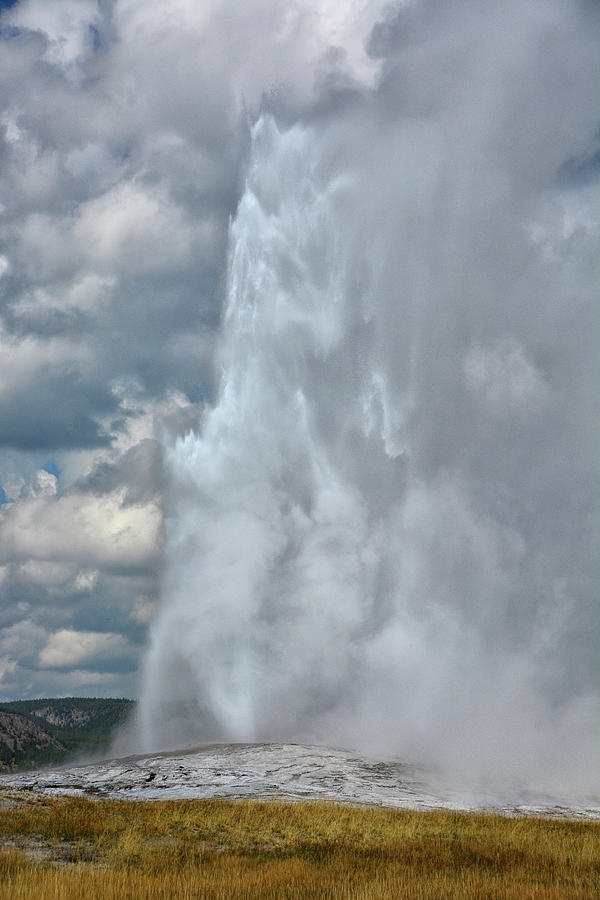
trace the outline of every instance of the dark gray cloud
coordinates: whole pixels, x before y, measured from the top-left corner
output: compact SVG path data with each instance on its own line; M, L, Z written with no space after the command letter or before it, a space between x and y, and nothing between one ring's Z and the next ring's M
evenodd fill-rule
M157 441L146 438L129 449L113 463L102 461L84 478L77 484L80 490L92 492L99 495L122 488L126 490L126 500L130 503L141 503L154 500L161 492L163 480L162 473L162 457L160 446Z
M35 373L35 378L12 391L4 402L0 402L0 441L5 446L26 450L52 450L68 448L83 448L109 446L111 437L97 419L116 414L119 408L115 398L103 383L83 383L83 374L77 371L57 371L57 367L44 366Z

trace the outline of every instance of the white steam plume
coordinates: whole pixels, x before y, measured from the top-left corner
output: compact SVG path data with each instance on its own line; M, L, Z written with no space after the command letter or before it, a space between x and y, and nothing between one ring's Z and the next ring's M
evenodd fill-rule
M600 122L591 72L598 73L585 3L418 3L387 12L365 45L382 66L378 86L319 104L285 127L265 112L254 125L246 185L231 230L227 298L223 319L221 391L199 430L166 449L172 488L163 601L147 660L141 715L146 746L165 747L192 740L299 739L359 746L489 776L544 780L586 790L591 787L599 743L597 575L598 445L592 386L597 370L594 258L598 221L589 212L590 185L577 175Z

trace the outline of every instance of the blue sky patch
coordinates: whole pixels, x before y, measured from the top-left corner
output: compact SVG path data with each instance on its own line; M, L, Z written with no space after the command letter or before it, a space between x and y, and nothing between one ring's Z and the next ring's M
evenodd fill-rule
M44 470L53 475L57 478L60 476L61 470L58 466L55 460L49 459L44 462L41 467Z

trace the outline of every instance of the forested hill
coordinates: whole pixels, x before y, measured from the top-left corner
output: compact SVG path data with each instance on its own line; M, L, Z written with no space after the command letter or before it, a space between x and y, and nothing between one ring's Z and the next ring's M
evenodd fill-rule
M134 712L135 702L127 699L105 698L42 698L44 699L12 701L0 704L0 769L18 769L62 763L81 755L101 754L107 750L116 731Z

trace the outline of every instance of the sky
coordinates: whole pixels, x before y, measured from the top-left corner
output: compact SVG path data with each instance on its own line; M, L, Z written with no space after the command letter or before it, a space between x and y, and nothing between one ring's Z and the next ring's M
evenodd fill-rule
M591 551L571 529L574 515L567 496L582 510L598 490L592 474L597 435L588 427L596 372L590 303L598 219L591 197L598 178L598 4L581 0L528 5L512 1L494 16L495 38L490 39L490 3L478 2L466 13L460 4L352 2L254 0L250 3L180 0L21 0L0 5L1 73L0 154L0 698L64 695L138 696L150 625L165 602L165 513L173 518L179 497L164 452L178 436L199 432L202 415L217 401L222 362L218 350L228 278L229 227L244 193L254 122L268 110L284 129L299 121L319 134L333 121L357 111L355 124L340 126L330 143L338 155L355 140L357 157L371 145L364 104L375 103L379 130L392 123L438 121L445 102L461 111L461 53L490 50L489 92L482 94L503 127L488 123L479 175L489 175L488 158L499 159L496 178L476 215L497 214L494 194L510 182L509 198L490 233L505 246L501 265L525 272L511 301L510 329L477 327L461 358L460 372L473 406L484 405L501 442L519 418L506 425L506 408L550 409L534 440L559 442L556 454L540 455L539 478L554 481L554 492L531 493L532 520L545 522L539 564L567 542L563 589L583 616L569 624L585 671L593 658L588 636L596 618L590 606ZM443 495L443 516L463 515L453 484L441 485L439 457L456 459L458 430L438 403L438 437L419 449L437 428L428 407L415 438L421 469ZM540 316L526 299L549 293L557 270L573 287L572 318ZM519 242L505 236L516 220L530 222L556 269L526 269ZM428 496L416 492L409 507L435 558L436 526L428 524ZM374 200L385 210L387 187L374 156L370 161ZM434 588L453 566L428 575L420 547L421 591ZM554 352L554 331L564 327L563 353ZM474 490L486 485L486 466L477 467ZM503 268L489 264L482 271L502 282ZM431 390L447 372L429 367ZM461 419L461 426L475 428L472 410ZM482 236L477 253L495 254ZM477 518L461 527L470 534L480 528ZM468 297L460 313L478 315ZM474 105L465 104L477 124L482 118ZM467 289L474 295L481 286L474 276ZM450 128L450 148L462 148ZM524 459L532 444L516 444ZM578 457L572 468L555 462ZM457 112L461 128L473 126Z

